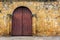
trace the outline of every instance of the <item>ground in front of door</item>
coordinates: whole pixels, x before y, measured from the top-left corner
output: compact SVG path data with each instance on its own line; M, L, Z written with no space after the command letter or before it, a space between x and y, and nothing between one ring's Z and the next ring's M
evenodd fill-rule
M0 40L60 40L60 37L0 37Z

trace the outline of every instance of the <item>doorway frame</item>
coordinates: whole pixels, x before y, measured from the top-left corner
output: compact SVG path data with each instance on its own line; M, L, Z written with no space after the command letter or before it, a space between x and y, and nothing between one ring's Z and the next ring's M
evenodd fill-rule
M12 14L12 24L13 22L14 12L19 8L25 8L29 10L31 14L32 15L32 13L30 9L28 7L24 6L20 6L16 8L15 8ZM12 31L13 29L11 24L11 30L10 35L13 36L12 33ZM32 16L31 17L31 25L32 23ZM32 35L30 36L33 36L33 29L32 31ZM17 36L21 36L21 35L15 35ZM23 36L25 35L22 35L22 37ZM33 28L33 27L32 26L32 28ZM23 30L23 29L22 28L22 30ZM29 36L29 35L28 34L28 36Z

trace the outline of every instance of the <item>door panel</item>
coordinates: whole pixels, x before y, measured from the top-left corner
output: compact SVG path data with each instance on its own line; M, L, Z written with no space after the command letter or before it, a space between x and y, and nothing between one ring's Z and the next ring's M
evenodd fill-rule
M12 23L12 35L22 35L22 8L18 9L14 12Z
M32 18L31 13L28 9L24 8L23 9L23 35L32 35Z

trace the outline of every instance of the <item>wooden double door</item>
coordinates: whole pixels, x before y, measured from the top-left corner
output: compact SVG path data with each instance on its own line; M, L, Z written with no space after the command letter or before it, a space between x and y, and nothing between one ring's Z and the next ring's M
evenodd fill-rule
M24 7L19 7L15 9L13 13L12 22L12 29L11 33L13 34L10 35L17 36L32 36L32 14L30 10L28 8Z

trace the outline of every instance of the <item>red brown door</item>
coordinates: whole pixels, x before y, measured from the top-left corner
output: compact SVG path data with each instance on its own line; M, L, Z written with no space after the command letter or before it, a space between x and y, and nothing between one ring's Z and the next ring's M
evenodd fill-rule
M23 35L32 35L32 22L31 19L32 21L32 16L30 11L28 9L24 8L23 9Z
M12 35L17 36L31 36L32 34L32 16L31 12L28 8L24 7L20 7L18 8L13 12L12 23Z

